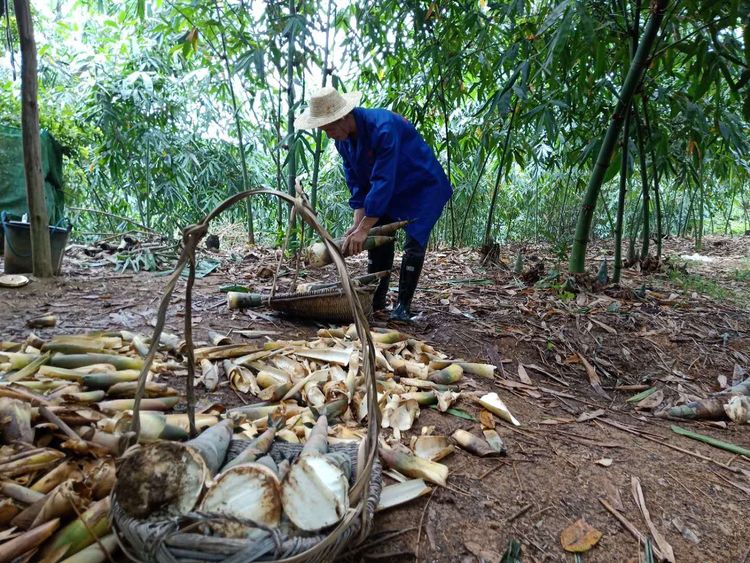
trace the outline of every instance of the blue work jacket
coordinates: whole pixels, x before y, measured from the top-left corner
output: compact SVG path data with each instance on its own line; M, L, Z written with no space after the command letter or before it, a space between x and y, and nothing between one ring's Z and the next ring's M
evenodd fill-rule
M433 152L411 123L404 118L388 110L355 108L353 112L357 130L356 138L335 142L335 146L342 157L345 176L351 195L349 204L352 209L364 208L366 217L389 217L395 220L410 220L405 230L424 247L427 243L430 233L452 193L451 185Z

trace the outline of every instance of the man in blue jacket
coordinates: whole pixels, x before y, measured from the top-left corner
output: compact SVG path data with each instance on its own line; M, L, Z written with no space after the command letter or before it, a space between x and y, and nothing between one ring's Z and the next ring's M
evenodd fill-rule
M313 94L308 108L295 122L296 128L320 128L332 139L343 160L344 175L351 194L349 204L354 212L353 226L347 231L343 250L345 254L361 252L369 231L374 226L407 219L406 239L400 272L398 302L391 314L391 319L407 321L411 318L411 303L421 272L430 233L452 193L450 183L433 152L410 122L389 110L359 108L360 93L339 94L333 87L326 87ZM395 246L391 244L368 251L368 272L391 270L393 263ZM388 277L381 280L373 298L373 306L376 311L385 308L389 281Z

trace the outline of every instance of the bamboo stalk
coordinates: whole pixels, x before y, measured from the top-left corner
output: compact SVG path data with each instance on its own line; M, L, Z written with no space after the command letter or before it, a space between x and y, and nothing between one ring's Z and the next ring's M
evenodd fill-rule
M671 430L676 434L706 443L712 446L750 459L750 450L735 445L712 437L687 430L675 425L671 425Z

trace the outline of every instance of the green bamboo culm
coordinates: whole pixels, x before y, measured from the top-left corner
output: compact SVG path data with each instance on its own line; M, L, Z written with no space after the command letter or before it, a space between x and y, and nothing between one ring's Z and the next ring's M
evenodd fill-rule
M750 458L750 450L741 447L736 445L713 438L709 436L690 431L672 424L671 428L674 433L699 441L703 442L715 447L732 453Z
M625 80L596 161L578 218L569 264L570 273L583 273L585 268L585 255L596 202L620 132L626 110L630 105L636 89L649 63L650 54L666 10L668 0L656 0L652 5L652 11L632 63Z

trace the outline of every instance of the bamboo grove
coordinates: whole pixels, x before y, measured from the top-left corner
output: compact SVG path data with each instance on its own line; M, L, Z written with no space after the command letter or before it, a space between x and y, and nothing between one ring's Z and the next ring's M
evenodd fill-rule
M587 240L611 237L630 261L660 254L663 236L692 236L698 249L705 233L744 233L750 226L748 131L750 115L750 0L504 0L443 1L225 0L50 1L33 3L39 53L41 121L65 145L68 204L99 209L169 235L196 219L231 193L256 187L293 191L298 180L334 234L349 226L346 190L336 152L320 134L294 131L293 120L311 90L325 84L363 92L366 106L391 108L413 122L436 151L456 190L433 236L433 245L476 246L514 239L552 241L561 257L569 258L571 271L582 271ZM231 220L244 224L251 242L275 243L283 239L288 212L269 199L235 212ZM0 123L19 123L19 81L7 61L18 46L12 17L7 20L0 76ZM84 213L76 218L79 236L123 229L116 216Z

